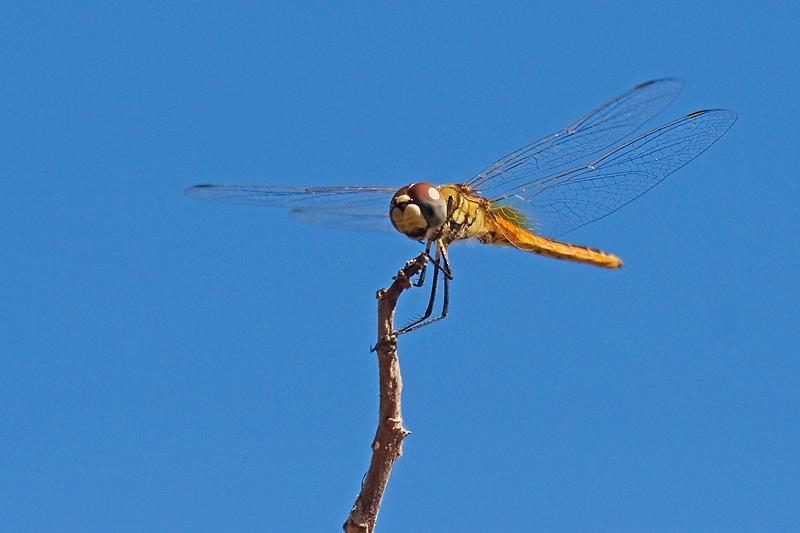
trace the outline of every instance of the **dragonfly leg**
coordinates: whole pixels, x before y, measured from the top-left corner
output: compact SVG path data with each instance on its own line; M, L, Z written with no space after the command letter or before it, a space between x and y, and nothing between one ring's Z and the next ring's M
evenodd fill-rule
M448 256L446 247L442 245L442 255L444 279L444 284L443 305L441 315L437 320L441 320L447 316L449 307L449 281L452 280L452 272Z
M436 297L440 267L437 260L434 263L434 276L431 284L431 288L429 300L426 310L421 316L405 325L396 331L396 334L399 335L415 329L417 325L427 320L432 315ZM436 255L438 260L439 253L438 249Z
M449 282L452 278L452 274L446 248L440 241L437 242L436 261L434 261L434 277L428 306L424 314L419 318L406 325L396 332L398 335L406 333L434 323L446 317L449 309ZM443 303L442 310L439 316L431 319L435 302L437 286L440 269L443 275L444 290L443 291ZM438 266L440 257L442 262L442 266Z
M442 273L446 277L452 281L452 275L449 270L449 266L448 268L442 267L441 260L427 254L429 261L435 265Z
M414 286L419 287L423 286L424 284L428 263L426 262L423 266L417 280L414 284ZM430 259L432 259L430 255L430 251L433 241L434 240L428 240L425 250L425 255Z

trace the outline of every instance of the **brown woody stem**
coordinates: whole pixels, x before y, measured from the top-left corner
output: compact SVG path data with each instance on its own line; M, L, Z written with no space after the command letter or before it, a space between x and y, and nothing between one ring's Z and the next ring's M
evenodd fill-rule
M402 454L402 441L410 433L403 425L401 405L402 381L397 352L397 337L394 332L393 323L394 313L400 294L411 287L410 278L419 273L427 260L426 254L422 253L403 267L389 287L378 291L376 295L378 302L378 338L375 350L377 354L379 371L380 395L378 428L372 445L372 456L368 472L365 477L359 494L343 528L346 533L373 533L385 489L394 463Z

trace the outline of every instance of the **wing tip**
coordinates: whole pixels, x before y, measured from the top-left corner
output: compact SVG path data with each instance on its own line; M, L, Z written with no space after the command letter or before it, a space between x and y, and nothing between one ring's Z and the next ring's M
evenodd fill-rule
M216 186L212 184L196 184L198 185L193 185L184 189L184 194L191 197L196 197L203 193L201 192Z
M725 123L722 133L724 133L731 128L738 118L738 113L734 110L722 108L716 108L714 109L704 109L693 112L685 116L683 120L693 119L699 117L707 115L715 115Z
M655 78L641 83L635 86L633 90L640 90L656 84L669 85L671 84L676 86L676 90L678 91L682 90L686 83L683 79L672 77L664 77L660 78Z
M726 114L734 117L738 116L737 112L731 109L721 108L711 108L709 109L704 109L698 110L688 114L686 118L690 118L703 115L712 113L719 114Z

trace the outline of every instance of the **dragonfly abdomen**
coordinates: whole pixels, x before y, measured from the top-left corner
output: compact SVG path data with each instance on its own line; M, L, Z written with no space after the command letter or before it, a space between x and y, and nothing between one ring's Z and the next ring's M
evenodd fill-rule
M623 266L622 260L612 254L591 248L555 241L536 235L497 215L491 215L485 219L486 234L480 240L485 243L490 244L509 245L524 251L558 259L580 262L606 268L613 269Z

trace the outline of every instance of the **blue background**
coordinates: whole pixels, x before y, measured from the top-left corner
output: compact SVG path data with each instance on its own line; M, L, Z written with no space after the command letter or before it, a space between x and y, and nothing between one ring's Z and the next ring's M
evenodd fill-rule
M571 122L597 104L650 77L677 76L689 81L683 95L658 121L706 107L730 107L741 113L735 127L705 154L628 208L568 236L574 241L614 252L627 262L622 271L607 271L475 244L451 249L456 276L449 319L400 340L406 424L413 432L393 473L378 524L380 531L800 531L800 364L798 356L798 54L797 8L783 3L406 3L400 6L333 3L179 3L5 2L0 23L0 243L0 528L4 531L339 531L368 464L377 415L374 294L419 247L400 235L346 233L298 225L281 211L204 203L183 196L183 187L202 182L305 184L394 184L463 181L497 157ZM400 301L404 318L414 314L425 295L420 292Z

